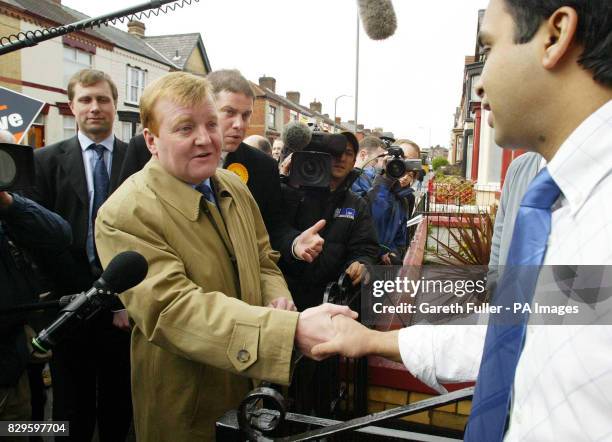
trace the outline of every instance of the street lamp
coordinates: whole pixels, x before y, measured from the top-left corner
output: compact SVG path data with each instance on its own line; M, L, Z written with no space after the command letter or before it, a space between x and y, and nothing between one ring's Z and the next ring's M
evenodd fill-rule
M338 132L337 131L336 114L337 106L337 102L340 98L345 97L352 97L349 95L344 94L335 98L334 107L334 133ZM356 130L355 131L356 133Z

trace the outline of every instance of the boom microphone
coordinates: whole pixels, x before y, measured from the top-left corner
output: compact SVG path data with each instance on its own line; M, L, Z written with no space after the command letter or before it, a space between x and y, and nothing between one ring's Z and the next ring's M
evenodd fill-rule
M366 34L373 40L383 40L393 35L397 27L397 18L391 0L358 0L359 14Z
M99 279L93 283L93 287L86 292L75 295L72 301L60 311L60 315L52 324L41 331L32 341L34 348L44 353L48 351L54 346L70 331L79 324L91 318L102 309L108 306L113 297L135 286L144 280L148 271L148 263L142 255L133 251L127 251L121 253L113 258Z
M310 143L312 138L312 133L308 126L302 123L294 121L286 125L282 133L282 139L284 143L284 153L286 154L291 153L296 151L300 151Z

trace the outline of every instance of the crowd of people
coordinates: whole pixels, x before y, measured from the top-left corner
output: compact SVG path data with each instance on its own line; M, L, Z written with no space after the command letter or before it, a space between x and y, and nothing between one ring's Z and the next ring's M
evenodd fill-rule
M236 70L216 70L205 78L180 71L167 74L146 86L140 101L142 132L130 140L119 140L113 133L117 107L117 87L106 73L88 68L73 75L66 90L78 129L75 137L35 150L36 186L25 193L0 191L0 248L3 309L34 301L46 290L56 298L89 290L113 257L126 250L139 252L149 264L145 279L54 346L50 360L53 395L52 420L70 422L70 440L89 441L96 430L99 441L125 441L132 422L138 441L212 440L215 420L237 405L257 379L288 386L296 375L312 380L318 373L305 367L337 353L351 358L374 353L403 362L412 374L442 393L444 382L476 380L476 392L465 440L604 439L612 434L610 392L609 327L513 328L511 332L501 326L414 326L392 332L376 332L358 324L358 313L345 306L323 303L324 288L345 274L356 287L366 278L367 266L400 264L408 246L406 223L414 211L418 172L411 170L396 178L387 171L387 145L378 137L357 138L350 131L341 134L345 149L331 156L330 186L318 190L290 186L291 156L282 141L247 135L255 98L248 81ZM479 38L487 58L477 89L500 147L532 150L512 165L502 195L495 227L491 264L611 264L608 197L612 180L612 109L611 6L607 0L585 2L492 0L482 22ZM0 420L28 420L40 415L40 400L32 407L27 368L34 356L24 326L32 325L25 314L14 314L0 324ZM419 146L408 139L395 140L404 159L421 159ZM554 379L565 394L551 398L549 379ZM509 282L499 274L494 281L502 287Z

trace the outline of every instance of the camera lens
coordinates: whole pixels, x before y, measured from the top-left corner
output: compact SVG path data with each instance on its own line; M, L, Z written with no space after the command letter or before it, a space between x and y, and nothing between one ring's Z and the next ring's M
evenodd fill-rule
M17 170L15 162L11 155L4 151L0 150L0 188L4 188L10 186L16 178Z
M406 166L403 160L395 159L388 162L386 168L386 173L391 177L397 179L401 178L405 174L406 170Z

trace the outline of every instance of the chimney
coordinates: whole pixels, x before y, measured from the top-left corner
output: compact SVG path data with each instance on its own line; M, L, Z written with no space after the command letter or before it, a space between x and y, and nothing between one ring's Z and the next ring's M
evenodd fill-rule
M310 103L310 110L314 112L321 113L322 111L322 103L319 102L315 99L314 101Z
M128 22L128 33L135 36L140 37L144 37L145 35L145 24L142 22L134 20L132 20Z
M264 73L264 76L260 77L259 80L259 86L263 88L266 88L275 93L276 79L273 77L267 77Z
M340 125L341 123L341 117L336 117L335 120L335 124Z
M286 93L286 98L292 102L298 105L299 105L300 101L300 92L296 91L289 91L287 92Z

